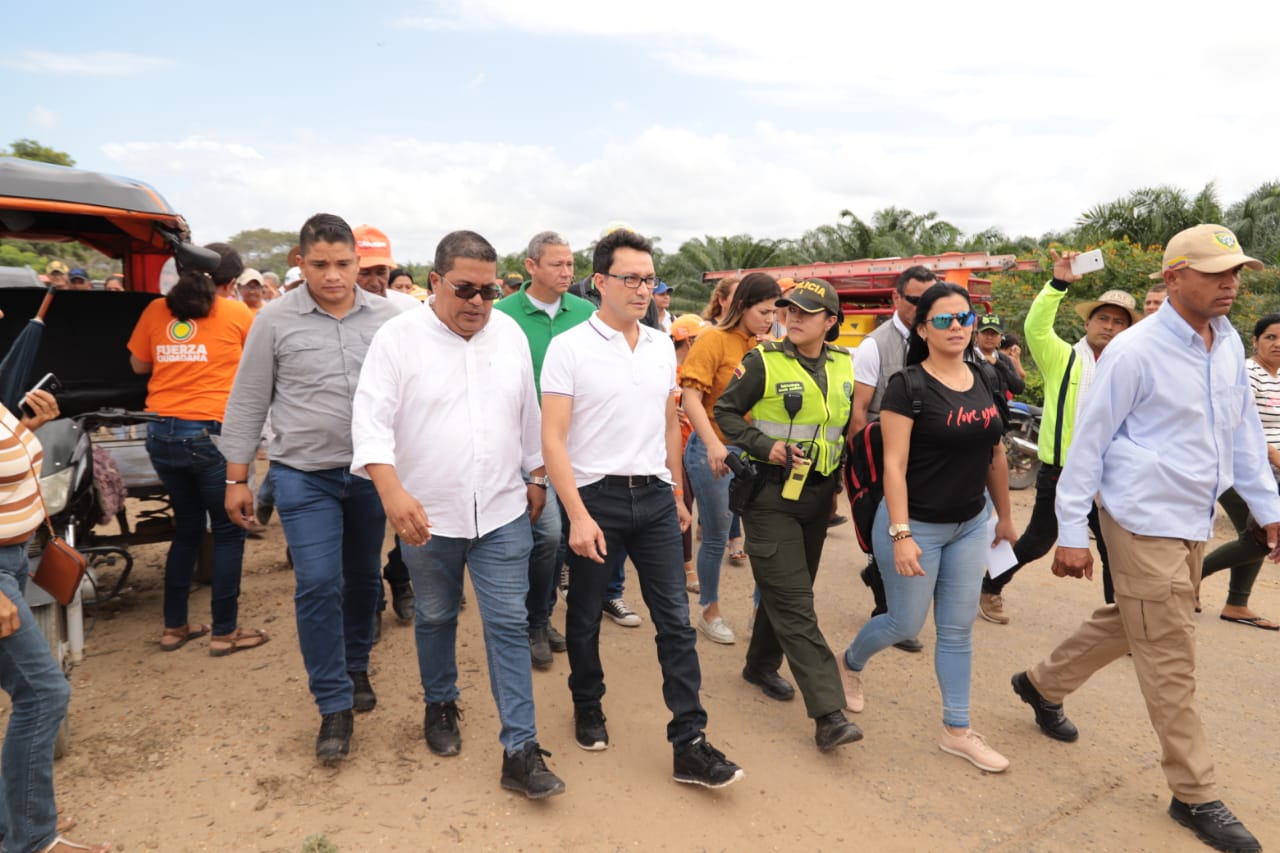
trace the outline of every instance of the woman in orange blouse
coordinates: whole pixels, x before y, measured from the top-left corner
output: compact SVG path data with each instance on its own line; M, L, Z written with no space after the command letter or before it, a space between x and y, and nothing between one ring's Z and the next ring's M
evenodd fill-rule
M716 326L700 333L681 370L684 408L695 430L685 449L684 461L697 505L702 534L697 563L702 612L696 627L712 641L730 645L737 639L719 611L718 590L721 564L729 537L732 515L728 505L729 471L725 462L729 450L710 412L728 384L744 355L757 345L757 336L769 333L781 291L776 281L765 273L752 273L743 278L734 290L732 298Z

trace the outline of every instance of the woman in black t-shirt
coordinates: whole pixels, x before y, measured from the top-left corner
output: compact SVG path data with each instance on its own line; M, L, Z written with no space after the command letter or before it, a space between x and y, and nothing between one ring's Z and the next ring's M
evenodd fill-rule
M956 284L937 283L920 297L904 370L890 377L880 411L884 450L884 496L872 531L877 564L897 571L882 570L889 610L866 623L843 655L847 692L861 695L863 666L875 654L896 642L918 635L932 603L937 634L935 667L943 700L943 727L939 747L993 773L1004 770L1009 762L969 727L969 701L972 663L972 633L989 544L985 490L989 490L997 512L996 540L1016 541L1010 510L1007 467L1001 449L1002 420L991 388L978 367L966 360L974 317L967 292Z

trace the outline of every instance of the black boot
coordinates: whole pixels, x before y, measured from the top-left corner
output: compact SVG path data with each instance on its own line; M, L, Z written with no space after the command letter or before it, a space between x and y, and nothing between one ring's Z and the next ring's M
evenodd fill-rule
M316 758L324 764L331 764L348 756L353 730L353 712L349 709L344 711L323 715L321 725L316 743Z
M564 793L566 784L545 765L544 757L549 757L551 753L541 749L537 741L529 741L513 755L507 755L504 750L500 783L504 789L520 792L530 799L541 799Z

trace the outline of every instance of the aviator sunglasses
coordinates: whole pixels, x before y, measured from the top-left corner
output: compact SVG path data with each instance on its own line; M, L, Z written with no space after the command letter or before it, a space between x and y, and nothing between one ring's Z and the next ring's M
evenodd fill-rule
M958 322L963 327L971 327L974 323L977 315L972 311L967 311L958 313L942 313L935 315L929 319L930 324L936 329L943 330L949 329L954 321Z

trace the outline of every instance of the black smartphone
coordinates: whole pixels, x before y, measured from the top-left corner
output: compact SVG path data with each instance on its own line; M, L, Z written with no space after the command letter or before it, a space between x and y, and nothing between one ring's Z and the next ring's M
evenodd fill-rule
M39 390L44 390L56 397L63 389L62 385L54 373L46 373L27 393ZM26 403L24 394L24 400L20 406L23 414L27 417L34 417L35 413Z

